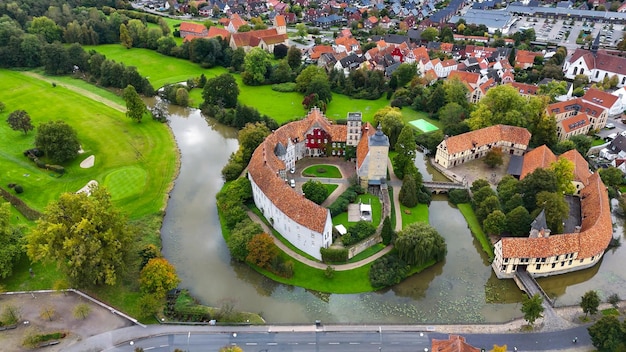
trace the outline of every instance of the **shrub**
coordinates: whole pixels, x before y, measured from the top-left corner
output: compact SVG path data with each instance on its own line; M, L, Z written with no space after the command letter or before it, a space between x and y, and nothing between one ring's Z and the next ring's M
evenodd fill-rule
M408 274L410 270L410 266L398 257L397 252L390 252L390 253L374 261L369 273L370 284L375 288L380 288L394 285L402 281Z
M22 186L18 184L16 184L13 189L14 189L14 191L18 194L24 193L22 192L24 191Z
M348 261L348 249L344 248L320 248L320 252L322 256L322 261L328 263L340 263Z
M284 92L292 92L296 91L296 83L292 82L288 82L286 83L274 84L270 87L273 91Z
M448 195L449 197L449 201L453 204L458 205L456 204L469 203L471 199L468 190L464 189L452 189L454 190L450 190Z
M46 164L46 169L53 171L60 174L64 174L65 172L65 168L62 166L58 165L54 165Z
M347 234L343 235L341 239L344 245L351 245L360 242L360 241L373 235L376 231L376 229L372 223L365 221L359 221L354 225L349 228Z

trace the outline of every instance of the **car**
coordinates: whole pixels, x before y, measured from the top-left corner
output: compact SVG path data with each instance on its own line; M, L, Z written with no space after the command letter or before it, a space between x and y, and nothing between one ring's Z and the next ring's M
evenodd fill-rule
M290 173L293 174L295 173L295 167L293 167L290 169Z
M614 129L615 127L616 126L612 123L607 123L605 127L607 129Z
M290 182L290 186L293 188L295 188L296 184L295 180L293 179L292 179L288 182Z

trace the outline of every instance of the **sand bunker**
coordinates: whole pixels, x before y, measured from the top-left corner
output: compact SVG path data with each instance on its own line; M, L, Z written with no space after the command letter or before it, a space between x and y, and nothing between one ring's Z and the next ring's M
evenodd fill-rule
M83 168L90 168L94 166L95 161L95 157L93 154L85 159L80 163L80 167Z
M82 193L86 193L89 197L90 193L90 187L93 185L98 185L98 182L94 180L91 180L82 188L76 192L77 194Z

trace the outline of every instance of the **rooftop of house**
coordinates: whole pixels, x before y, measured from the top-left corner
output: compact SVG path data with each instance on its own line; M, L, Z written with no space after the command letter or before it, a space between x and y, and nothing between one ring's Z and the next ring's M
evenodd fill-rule
M507 84L509 84L517 89L520 94L531 95L537 95L539 88L539 87L534 85L523 83L515 82L511 82Z
M445 145L449 154L453 154L501 141L508 141L517 144L527 146L531 138L531 134L527 129L520 127L504 125L496 125L492 126L458 135L446 138L441 143Z
M183 21L178 29L182 32L187 32L197 34L201 34L205 31L208 29L204 26L204 25L196 23L184 22Z
M479 348L473 347L466 342L464 337L457 335L449 335L448 339L444 340L432 339L431 346L431 351L446 352L479 352L482 350Z
M524 178L529 174L539 168L547 168L559 158L564 158L573 163L574 180L584 183L587 183L589 176L591 175L588 163L580 153L575 149L570 150L562 154L558 157L545 145L542 145L526 153L524 156L522 171L520 175L520 179Z
M609 109L618 101L618 97L607 92L605 92L595 88L590 88L585 94L582 98L584 100L603 107Z

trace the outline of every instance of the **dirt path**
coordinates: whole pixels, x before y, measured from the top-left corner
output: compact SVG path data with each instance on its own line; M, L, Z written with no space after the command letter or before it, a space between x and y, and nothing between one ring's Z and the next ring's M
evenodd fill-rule
M126 107L119 104L96 94L76 86L60 84L56 82L52 79L48 77L37 74L37 73L25 71L21 73L27 76L41 80L47 82L51 84L53 83L82 95L95 101L100 102L112 108L124 113L126 112Z

